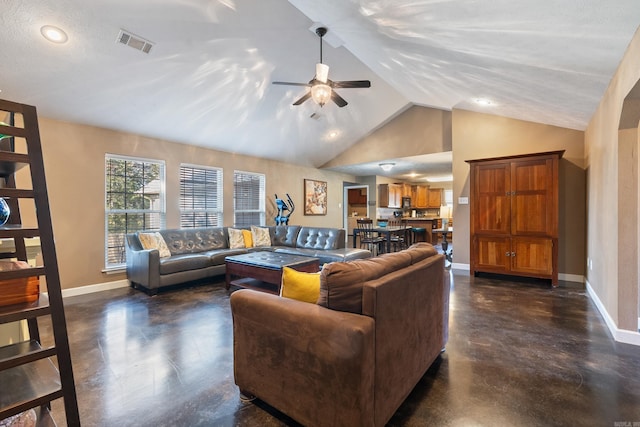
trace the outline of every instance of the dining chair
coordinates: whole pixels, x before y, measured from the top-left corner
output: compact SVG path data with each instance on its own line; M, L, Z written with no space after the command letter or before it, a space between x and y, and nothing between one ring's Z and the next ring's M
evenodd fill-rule
M370 218L359 218L357 221L358 234L360 241L360 247L370 250L374 256L376 256L383 251L383 246L386 241L383 237L379 236L378 233L373 230L373 220Z
M394 219L389 221L388 226L399 229L397 231L393 231L390 235L390 241L391 247L393 252L399 251L408 247L409 238L408 234L407 221L402 219Z

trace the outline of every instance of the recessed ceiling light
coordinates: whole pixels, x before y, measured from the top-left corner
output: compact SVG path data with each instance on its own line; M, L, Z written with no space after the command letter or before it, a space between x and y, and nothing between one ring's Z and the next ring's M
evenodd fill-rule
M452 175L447 175L443 176L439 176L427 177L426 181L427 180L429 182L449 182L453 180L453 179Z
M41 27L41 34L49 41L60 44L65 43L68 39L67 34L61 29L57 27L49 25L44 25L46 26Z
M391 162L387 162L385 163L380 163L379 166L383 171L387 172L391 170L395 165L395 163Z
M488 99L484 98L479 98L475 99L475 101L476 103L482 106L487 106L492 105L492 101Z

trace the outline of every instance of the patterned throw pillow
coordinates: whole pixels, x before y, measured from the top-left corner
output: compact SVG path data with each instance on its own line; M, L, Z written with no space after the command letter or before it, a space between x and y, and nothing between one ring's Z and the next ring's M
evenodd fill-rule
M251 231L253 243L253 246L256 247L271 246L271 241L269 232L268 228L253 226L251 226Z
M139 233L138 237L143 248L147 250L150 249L158 249L160 258L170 257L171 255L170 251L164 239L160 233L156 232L148 232L146 233Z
M245 248L245 241L244 236L242 230L232 228L228 228L229 242L229 248L234 249Z

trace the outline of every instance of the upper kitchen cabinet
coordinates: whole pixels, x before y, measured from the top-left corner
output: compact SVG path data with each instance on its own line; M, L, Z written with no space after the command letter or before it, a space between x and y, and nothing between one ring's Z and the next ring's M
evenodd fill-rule
M429 187L428 194L428 207L431 208L440 208L440 207L442 203L442 189L430 189Z
M363 188L362 189L358 188L359 189L348 189L348 203L352 205L366 205L367 201L367 189Z
M400 209L402 205L403 186L399 184L379 184L378 189L378 199L379 207L392 208Z
M419 208L428 208L429 194L429 190L427 186L421 185L415 185L412 189L412 207Z

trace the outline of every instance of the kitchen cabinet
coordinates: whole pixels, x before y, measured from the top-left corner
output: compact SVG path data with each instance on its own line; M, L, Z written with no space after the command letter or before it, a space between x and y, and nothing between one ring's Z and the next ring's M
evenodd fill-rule
M428 207L431 208L440 208L442 201L442 189L433 189L429 188L428 191Z
M401 183L402 189L402 196L400 197L407 197L411 198L412 196L412 186L411 184L403 183L402 185Z
M557 286L558 276L557 260L558 252L558 174L559 162L564 150L544 153L467 161L471 165L470 182L470 203L471 271L475 274L482 272L506 274L550 279L553 286Z
M412 207L419 208L428 208L429 195L429 190L427 186L421 185L413 185L412 203Z
M367 190L363 188L364 189L348 189L348 203L354 205L366 205L367 201Z
M379 184L378 189L378 203L379 207L394 208L398 209L401 208L402 198L402 185L398 184Z

